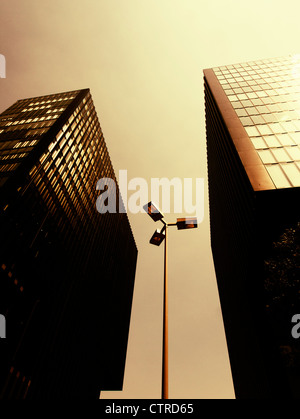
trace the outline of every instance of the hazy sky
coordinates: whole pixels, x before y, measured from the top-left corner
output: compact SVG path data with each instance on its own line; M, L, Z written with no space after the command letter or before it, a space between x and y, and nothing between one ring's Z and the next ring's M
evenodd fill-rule
M6 56L7 70L6 79L0 79L0 113L18 99L89 87L117 176L120 169L128 170L128 180L137 177L145 178L150 184L150 178L204 178L207 185L203 80L203 68L299 53L300 25L300 0L251 0L212 1L192 0L0 0L0 53ZM233 398L234 394L209 239L208 200L206 187L204 220L197 230L187 231L169 230L169 376L170 398ZM162 292L163 270L163 247L150 246L149 240L157 226L146 214L128 214L139 252L124 385L123 392L104 392L101 398L160 398L161 386ZM166 218L170 223L181 214L167 214Z

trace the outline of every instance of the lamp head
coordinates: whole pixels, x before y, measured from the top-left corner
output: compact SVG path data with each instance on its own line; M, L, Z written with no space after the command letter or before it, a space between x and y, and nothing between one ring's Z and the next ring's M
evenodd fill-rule
M144 209L148 214L155 222L164 218L164 214L160 212L160 211L156 205L152 202L150 201L149 203L143 206Z
M198 227L197 222L197 218L195 217L188 217L184 218L178 218L176 223L178 230L186 229L197 228Z
M165 238L165 234L160 232L159 230L156 230L150 240L150 243L154 245L158 246L162 243Z

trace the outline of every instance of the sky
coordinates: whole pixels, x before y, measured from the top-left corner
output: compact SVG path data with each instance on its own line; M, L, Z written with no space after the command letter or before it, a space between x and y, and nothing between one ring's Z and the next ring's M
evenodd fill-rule
M299 0L251 0L213 0L209 2L200 0L0 0L0 53L6 58L6 78L0 79L0 113L18 99L85 88L90 88L100 122L117 177L120 170L127 170L128 179L143 178L150 184L152 178L204 179L205 191L203 203L204 217L197 229L186 231L169 230L169 397L185 399L230 399L235 398L219 299L210 246L203 76L203 69L230 64L299 53L300 28L299 24L300 4ZM162 305L163 285L163 247L150 246L149 240L157 226L145 213L128 214L139 252L134 293L123 392L102 392L101 399L117 399L160 398L161 384ZM172 222L186 213L175 213L171 206L171 212L165 216L167 222Z

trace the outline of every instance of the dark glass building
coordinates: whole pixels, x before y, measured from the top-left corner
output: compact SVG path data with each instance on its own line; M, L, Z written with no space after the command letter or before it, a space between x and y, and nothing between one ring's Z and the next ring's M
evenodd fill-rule
M89 399L98 398L101 390L122 390L137 257L137 249L126 213L99 213L95 207L99 193L96 189L97 181L104 176L117 182L89 89L64 93L20 100L0 115L0 312L6 318L6 339L1 339L0 380L0 398L5 399Z
M204 70L208 166L211 242L236 398L300 398L300 342L292 337L292 315L299 313L300 303L299 201L300 192L300 56L285 57L219 67Z

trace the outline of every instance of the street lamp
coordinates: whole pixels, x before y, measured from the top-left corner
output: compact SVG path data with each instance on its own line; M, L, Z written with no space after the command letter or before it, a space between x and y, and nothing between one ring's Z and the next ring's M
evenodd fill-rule
M158 246L164 241L165 242L164 253L164 291L163 314L163 337L162 360L162 399L168 399L168 279L167 248L167 231L169 226L177 226L178 230L197 228L197 217L178 218L176 223L166 223L164 220L164 215L153 202L150 202L143 207L150 217L155 221L161 221L164 227L160 230L156 230L150 240L151 244Z

